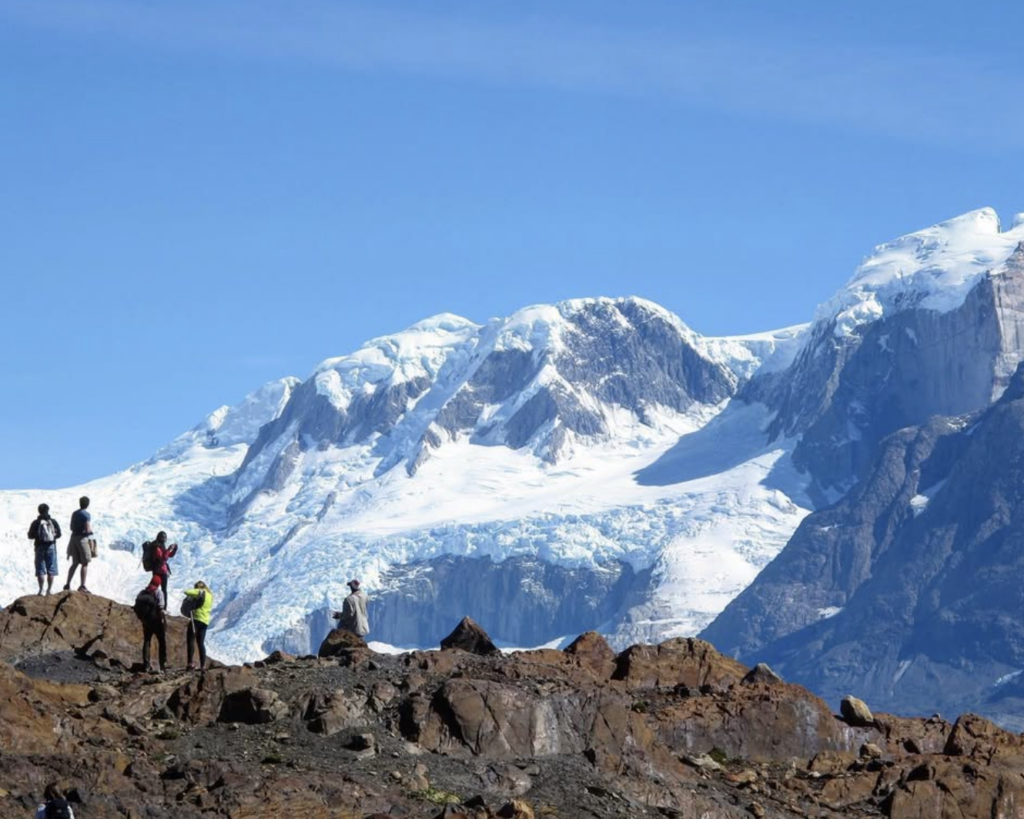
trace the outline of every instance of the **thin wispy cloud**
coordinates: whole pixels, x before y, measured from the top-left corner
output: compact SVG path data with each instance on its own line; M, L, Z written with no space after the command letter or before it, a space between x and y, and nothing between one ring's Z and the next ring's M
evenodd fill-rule
M1024 146L1024 109L1014 102L1024 84L1021 68L911 48L810 44L777 31L762 36L704 37L694 31L675 35L603 29L538 18L512 23L350 4L307 2L285 6L257 2L147 5L119 0L12 0L0 3L0 18L22 25L153 48L315 66L349 72L387 72L501 86L524 86L595 95L633 96L775 120L801 122L919 142L999 149Z

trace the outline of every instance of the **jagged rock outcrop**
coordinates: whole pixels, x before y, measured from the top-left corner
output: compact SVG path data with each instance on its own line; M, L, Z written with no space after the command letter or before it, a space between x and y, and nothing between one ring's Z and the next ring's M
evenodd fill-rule
M359 649L366 649L367 645L364 638L346 629L335 628L326 635L319 648L318 657L333 657Z
M1004 815L1024 799L1022 740L977 716L964 716L955 724L877 714L872 726L854 728L832 714L826 704L799 686L760 677L701 641L671 641L661 646L636 646L615 656L600 636L586 633L565 651L541 650L507 655L435 650L396 656L375 655L356 666L340 658L292 657L281 653L255 665L151 677L81 662L78 683L53 683L44 677L67 674L56 652L38 654L30 677L0 662L0 805L5 815L29 815L47 782L60 780L81 816L197 819L201 816L257 817L300 816L519 817L557 815L566 819L689 816L705 819L885 817L892 819L953 815L967 819ZM118 605L93 599L89 605L117 609Z
M456 649L483 656L500 653L499 649L496 647L482 627L469 617L464 617L450 634L441 641L440 645L442 649Z
M14 664L25 661L33 657L58 652L70 652L100 664L129 668L141 662L143 628L131 608L98 596L80 593L64 592L47 596L25 596L16 600L0 613L0 660ZM168 662L173 666L184 666L186 662L186 635L188 619L168 614L167 623Z

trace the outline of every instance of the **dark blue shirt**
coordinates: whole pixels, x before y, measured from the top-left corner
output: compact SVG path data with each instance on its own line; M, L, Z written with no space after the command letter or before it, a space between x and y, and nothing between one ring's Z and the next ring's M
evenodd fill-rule
M70 527L72 535L84 536L87 532L87 525L91 519L91 514L85 510L79 509L74 512L71 517Z

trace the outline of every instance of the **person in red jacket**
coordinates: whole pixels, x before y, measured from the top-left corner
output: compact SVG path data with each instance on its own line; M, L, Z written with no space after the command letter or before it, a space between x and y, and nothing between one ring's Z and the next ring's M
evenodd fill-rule
M168 563L169 559L176 555L178 548L177 542L167 546L167 533L161 530L156 537L153 555L153 575L159 577L163 594L163 607L166 611L168 596L168 577L171 572Z

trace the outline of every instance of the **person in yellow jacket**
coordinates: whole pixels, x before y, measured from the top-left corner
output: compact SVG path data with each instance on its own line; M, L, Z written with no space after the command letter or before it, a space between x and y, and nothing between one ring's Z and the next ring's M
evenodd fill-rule
M202 581L197 581L192 589L188 589L184 591L186 599L183 603L183 614L187 614L190 619L187 635L187 669L192 671L196 667L193 660L195 647L198 646L199 660L199 668L204 670L206 663L205 638L211 615L213 604L213 594L209 587Z

